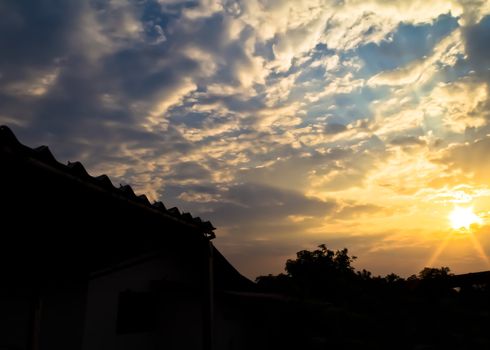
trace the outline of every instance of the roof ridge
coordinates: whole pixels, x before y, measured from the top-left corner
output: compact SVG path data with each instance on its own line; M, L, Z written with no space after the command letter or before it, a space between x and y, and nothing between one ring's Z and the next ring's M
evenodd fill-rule
M202 221L200 217L194 217L188 213L182 213L175 207L168 209L161 201L150 202L145 194L136 195L132 187L128 184L115 187L107 174L103 174L96 176L91 176L80 161L68 162L66 165L59 162L52 153L48 146L41 146L34 148L29 147L21 143L10 128L4 125L0 125L0 150L5 151L15 151L23 153L24 155L37 161L61 171L80 180L87 181L101 189L108 192L115 193L136 204L141 205L173 219L199 229L209 240L215 238L214 230L217 229L208 221Z

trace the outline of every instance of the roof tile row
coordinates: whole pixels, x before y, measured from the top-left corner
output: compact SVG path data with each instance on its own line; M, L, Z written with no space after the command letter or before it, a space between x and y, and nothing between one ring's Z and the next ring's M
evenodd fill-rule
M110 179L107 175L103 174L99 176L91 176L80 162L69 162L65 165L57 161L47 146L42 146L35 148L31 148L20 143L12 131L6 126L0 126L0 147L1 151L15 152L28 157L32 158L37 161L52 167L66 174L68 174L80 180L88 182L107 192L115 193L122 196L126 199L144 206L150 209L156 210L163 215L169 216L179 221L197 228L203 232L207 237L211 239L215 237L214 233L215 227L208 221L203 221L198 217L194 217L189 213L181 213L178 208L174 207L167 209L163 203L159 201L151 203L145 195L136 195L130 185L121 185L118 188L113 185Z

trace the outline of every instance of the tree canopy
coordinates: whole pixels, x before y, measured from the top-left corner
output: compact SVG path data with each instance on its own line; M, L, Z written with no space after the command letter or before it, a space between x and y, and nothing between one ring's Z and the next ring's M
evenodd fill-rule
M326 244L321 244L314 250L302 250L296 253L296 258L287 260L285 264L285 273L257 277L256 282L264 291L289 294L305 298L324 299L332 300L345 299L363 294L374 294L380 296L396 293L402 293L415 288L424 292L430 289L440 294L450 293L448 278L452 275L448 267L435 268L431 267L426 267L417 274L405 279L393 273L388 274L384 277L374 276L367 270L356 271L352 265L357 257L349 255L348 249L332 250L327 248Z

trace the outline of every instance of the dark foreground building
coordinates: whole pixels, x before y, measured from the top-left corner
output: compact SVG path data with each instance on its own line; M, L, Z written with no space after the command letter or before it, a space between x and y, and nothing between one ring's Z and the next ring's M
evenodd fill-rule
M91 177L79 162L63 165L56 160L47 147L30 148L19 143L9 128L2 126L0 130L0 198L1 239L0 248L0 350L24 350L201 349L258 349L275 348L280 322L281 299L256 293L254 284L236 271L210 242L215 236L212 224L173 208L168 209L160 202L151 204L144 195L136 196L129 186L115 187L106 175Z

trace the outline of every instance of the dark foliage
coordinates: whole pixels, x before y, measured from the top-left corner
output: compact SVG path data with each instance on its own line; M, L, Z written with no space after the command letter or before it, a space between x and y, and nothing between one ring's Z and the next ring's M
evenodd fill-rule
M488 274L473 274L454 276L448 267L434 268L428 266L417 274L405 279L393 273L383 276L374 276L367 270L355 271L351 264L357 258L349 255L347 249L333 251L321 244L317 249L312 251L304 250L297 253L296 259L286 261L285 273L258 277L256 281L263 291L284 294L296 301L290 315L290 323L295 335L289 334L295 345L300 344L303 349L490 349L490 279Z

